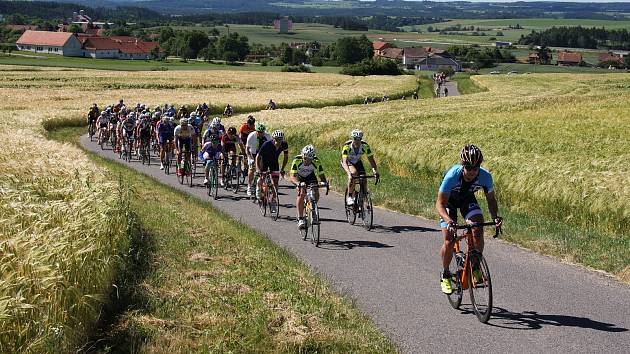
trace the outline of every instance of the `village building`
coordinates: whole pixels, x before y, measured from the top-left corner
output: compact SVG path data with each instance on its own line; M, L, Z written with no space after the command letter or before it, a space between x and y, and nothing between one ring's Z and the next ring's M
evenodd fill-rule
M582 61L582 55L579 53L564 51L563 52L559 52L557 58L557 65L560 66L575 66L579 65Z
M415 69L418 70L427 70L436 71L443 68L450 67L453 71L457 72L462 70L462 67L460 63L452 58L442 57L438 55L434 55L423 59L417 63Z
M161 57L164 53L159 47L158 42L148 42L140 41L136 38L128 36L121 36L103 37L83 35L76 35L72 33L66 32L26 31L16 43L19 50L32 51L42 53L49 53L67 56L98 58L141 60L151 59L156 54Z
M495 43L495 47L499 49L508 48L506 47L510 47L514 44L512 42L498 41L496 42Z
M617 65L619 67L624 67L625 65L624 55L622 53L608 52L606 53L601 53L598 58L600 63L613 63Z
M389 43L380 41L376 41L371 44L373 45L374 57L381 57L383 53L383 50L387 49L392 47Z
M26 30L17 41L16 44L18 50L29 51L40 53L46 53L78 57L83 56L82 44L73 33L63 32L56 32L40 31Z

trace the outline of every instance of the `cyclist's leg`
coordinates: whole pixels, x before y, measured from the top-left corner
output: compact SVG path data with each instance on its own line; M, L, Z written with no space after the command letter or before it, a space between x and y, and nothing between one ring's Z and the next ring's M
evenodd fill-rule
M440 219L440 226L444 242L440 250L442 261L443 269L445 272L448 271L451 261L453 253L454 242L452 237L453 235L449 233L448 228L448 224L444 220ZM453 221L457 222L457 206L450 203L448 203L446 210Z
M482 223L484 220L482 211L474 195L470 195L464 202L461 209L461 212L465 220L472 222L477 222ZM483 227L476 227L472 229L473 237L473 248L482 253L484 248Z
M356 174L359 175L366 175L366 173L364 165L362 161L360 159L355 166L354 164L354 166L356 169ZM367 179L363 179L359 182L361 183L361 188L365 191L367 192Z
M306 187L299 187L297 188L296 189L296 203L298 215L298 220L302 219L304 216L304 199L303 197L306 192ZM302 180L304 179L298 176L298 181L300 182L304 181Z
M354 182L350 176L349 175L347 184L348 196L354 196ZM350 164L349 165L349 169L352 177L356 177L358 173L357 174L357 169L354 165Z

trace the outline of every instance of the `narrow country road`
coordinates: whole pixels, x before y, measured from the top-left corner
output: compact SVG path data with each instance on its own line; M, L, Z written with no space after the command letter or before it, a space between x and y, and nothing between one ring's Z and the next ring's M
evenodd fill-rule
M455 96L459 96L460 94L458 90L457 82L456 82L448 80L442 84L439 92L439 96L443 98L445 97L444 93L444 89L447 88L448 90L448 95L447 97ZM437 84L434 84L434 91L437 90Z
M600 273L561 263L554 259L536 254L488 237L485 252L492 275L495 309L488 324L481 324L471 311L468 293L464 294L462 310L454 310L440 291L439 282L440 263L438 253L442 241L435 222L378 208L374 211L376 229L370 232L346 222L342 198L336 195L323 196L320 202L324 243L318 248L300 238L295 223L294 191L284 185L281 189L280 219L275 222L260 215L256 205L240 196L221 189L219 201L210 200L211 204L270 238L274 242L294 254L328 279L337 292L356 300L358 307L374 321L377 326L387 333L404 353L450 352L559 353L627 353L630 342L630 287ZM135 160L130 163L123 162L108 149L102 150L85 135L80 140L85 148L103 157L121 162L163 183L207 201L209 197L202 185L202 177L198 177L193 188L180 185L172 173L169 177L160 171L157 162L148 167Z

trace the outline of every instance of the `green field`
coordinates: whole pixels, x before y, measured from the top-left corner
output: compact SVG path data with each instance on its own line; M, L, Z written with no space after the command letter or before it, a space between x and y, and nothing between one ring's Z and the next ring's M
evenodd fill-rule
M126 60L67 57L57 55L26 52L17 52L17 54L23 54L28 56L0 54L0 65L18 65L52 67L61 67L91 69L106 70L131 71L151 71L214 70L256 71L277 72L281 72L282 66L264 66L257 64L234 65L214 64L201 61L191 60L187 62L183 62L178 59L169 59L164 61L150 60ZM311 70L318 73L339 73L340 67L312 67Z

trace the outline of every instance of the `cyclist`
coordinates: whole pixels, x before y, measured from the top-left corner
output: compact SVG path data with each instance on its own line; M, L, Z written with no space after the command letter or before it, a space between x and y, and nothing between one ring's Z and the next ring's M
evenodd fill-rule
M249 135L251 133L255 131L255 123L256 121L254 116L253 115L249 115L246 122L242 124L239 130L241 141L246 142Z
M188 124L188 118L182 118L180 121L180 125L177 126L174 131L174 135L176 143L176 148L178 168L177 174L181 176L183 166L181 165L182 155L183 152L185 154L184 158L189 160L192 146L191 147L192 141L195 137L195 132L193 127Z
M219 140L220 140L224 133L218 120L215 118L210 124L208 128L204 133L203 138L203 144L204 144L209 141L210 137L214 136L215 137Z
M266 109L269 110L275 110L277 107L276 103L271 99L269 101Z
M118 148L119 142L120 132L118 128L119 126L119 120L116 114L109 114L111 115L107 115L109 120L109 128L110 134L114 135L115 146L112 146L114 153L118 152Z
M188 117L189 113L188 108L186 105L183 105L177 113L176 118L182 120L180 119ZM181 122L180 123L181 125Z
M374 158L370 147L366 142L362 140L364 134L361 130L353 129L350 135L352 139L344 143L342 150L341 164L348 176L347 188L348 192L346 203L351 206L354 202L354 184L352 178L361 175L365 175L365 169L361 159L364 154L366 155L371 166L374 176L378 179L379 175L376 162ZM361 183L366 183L365 181L361 181Z
M232 116L233 112L233 108L229 105L231 104L227 104L227 105L224 110L223 115L227 117L228 117Z
M139 139L140 143L139 146L141 147L144 145L150 146L151 136L151 129L152 127L149 113L144 113L146 114L142 114L136 128L136 135Z
M96 130L96 126L95 123L98 118L99 118L100 113L98 107L98 106L95 102L90 109L88 113L87 118L88 125L93 127L94 131Z
M98 128L98 130L97 134L99 138L99 144L101 143L103 138L107 136L108 131L109 119L108 115L103 111L98 117L95 123Z
M253 181L255 169L256 156L260 147L261 147L263 143L271 139L271 136L265 132L266 128L265 125L259 122L256 125L255 131L249 134L246 140L246 152L248 160L248 180L247 195L252 197L252 191L251 186Z
M156 129L158 136L158 141L160 145L160 159L161 163L160 170L164 170L164 165L166 149L169 142L172 144L174 136L174 125L168 116L164 116L156 125Z
M327 183L322 165L316 154L315 148L311 145L307 145L302 150L300 155L296 155L291 165L290 176L291 181L297 188L297 194L296 201L298 216L298 228L303 229L305 226L304 215L304 202L303 193L306 193L306 187L299 187L299 182L304 182L308 184L318 182L318 175L322 182ZM315 198L317 202L319 199L318 187L315 190Z
M226 130L222 122L220 117L217 116L212 120L212 124L217 124L220 131L225 132Z
M199 158L204 162L205 170L205 174L204 185L208 184L209 172L210 168L213 163L216 168L218 162L222 157L225 153L225 151L219 140L215 136L211 136L209 141L203 145L201 149L199 154Z
M449 266L452 257L454 244L453 237L457 220L457 214L458 208L466 222L483 222L483 214L475 196L475 191L484 190L490 214L497 227L502 227L502 218L498 216L498 206L494 190L492 175L486 169L480 168L483 158L481 150L474 145L470 144L464 146L460 153L460 163L451 167L446 174L440 186L436 202L437 211L441 218L440 225L444 241L440 251L442 259L443 270L441 276L441 290L446 294L451 294L453 290L450 278ZM484 247L483 228L473 228L473 248L482 253ZM473 273L476 278L480 278L478 271L473 264Z
M448 97L448 88L446 87L444 87L444 97Z
M271 134L272 139L265 142L261 145L256 157L256 169L259 174L266 172L270 172L274 186L277 191L279 178L280 174L284 177L286 167L288 160L288 144L284 139L284 134L281 130L276 130ZM257 183L256 194L257 199L261 198L260 192L262 187L263 181L261 177ZM282 168L279 167L278 159L281 153L284 153ZM274 202L272 199L271 208L271 212L274 213Z
M121 124L122 128L122 138L127 141L131 140L134 136L134 132L136 125L135 115L134 112L130 112L124 119ZM132 147L131 144L128 144L128 149L133 149L133 145Z
M237 134L235 127L231 127L226 131L228 132L221 137L221 144L223 147L225 152L224 155L224 160L230 163L230 166L234 166L236 163L237 150L236 146L238 145L241 151L244 151L244 146L240 138ZM221 172L224 177L225 175L225 164L224 164ZM232 161L228 158L231 154L233 156ZM224 184L224 179L221 180L223 186L223 182Z

